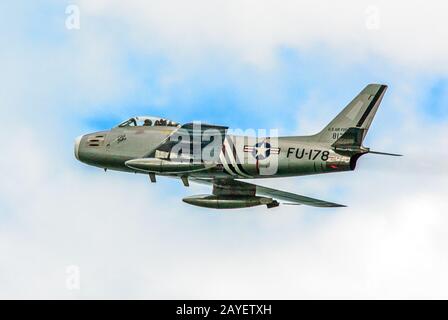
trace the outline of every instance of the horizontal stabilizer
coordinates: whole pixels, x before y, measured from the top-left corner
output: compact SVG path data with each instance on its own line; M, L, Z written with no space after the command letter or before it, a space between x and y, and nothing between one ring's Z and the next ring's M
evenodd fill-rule
M381 155L396 156L402 156L401 154L389 153L384 152L372 151L368 148L362 146L362 140L364 135L365 129L352 127L346 130L343 135L332 144L332 146L336 152L342 153L357 154L357 153L364 154L369 153Z
M332 147L337 148L347 148L356 146L357 147L361 147L362 143L362 141L365 129L352 127L346 130L343 135L332 144Z
M372 151L367 152L369 153L381 155L394 156L404 156L400 154L388 153L384 152Z

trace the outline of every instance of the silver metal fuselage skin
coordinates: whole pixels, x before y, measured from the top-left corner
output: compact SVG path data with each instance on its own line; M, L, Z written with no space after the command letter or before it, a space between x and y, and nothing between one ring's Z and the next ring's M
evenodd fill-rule
M223 148L215 166L206 170L188 173L189 177L212 178L235 178L239 179L254 178L287 177L354 170L356 159L336 153L330 145L323 143L316 143L312 136L299 136L271 138L265 138L260 140L270 141L271 153L267 158L257 160L253 152L247 151L245 147L251 147L256 139L252 137L227 135L224 141L234 141L235 146L233 152L227 148ZM107 131L97 132L85 135L78 139L75 146L75 154L77 159L87 164L106 169L130 172L145 173L130 168L125 165L126 161L146 157L177 129L176 127L156 126L148 127L138 126L136 127L117 127Z

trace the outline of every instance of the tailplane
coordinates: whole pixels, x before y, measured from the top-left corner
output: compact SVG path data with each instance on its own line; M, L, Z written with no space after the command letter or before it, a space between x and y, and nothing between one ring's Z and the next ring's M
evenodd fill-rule
M363 154L368 153L381 155L396 156L402 156L399 154L382 152L376 151L372 151L368 148L362 146L363 137L365 136L366 129L352 127L347 129L341 137L334 142L331 146L335 151L339 153L351 155L356 154Z

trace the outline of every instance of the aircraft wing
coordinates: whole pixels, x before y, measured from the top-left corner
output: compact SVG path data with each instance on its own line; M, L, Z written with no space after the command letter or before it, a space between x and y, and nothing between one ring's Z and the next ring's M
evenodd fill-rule
M220 142L222 144L227 132L228 127L224 126L212 125L202 123L196 127L195 123L188 123L183 125L164 140L153 150L144 157L153 158L170 159L172 156L171 152L174 146L178 144L178 149L189 150L194 150L193 144L198 144L201 151L216 135L222 138ZM179 155L173 155L176 157Z
M213 185L213 194L216 195L230 196L247 195L257 195L272 197L273 199L285 201L284 204L305 205L316 207L347 207L344 205L325 201L288 192L240 181L241 180L227 179L212 179L190 178L191 181L203 184Z

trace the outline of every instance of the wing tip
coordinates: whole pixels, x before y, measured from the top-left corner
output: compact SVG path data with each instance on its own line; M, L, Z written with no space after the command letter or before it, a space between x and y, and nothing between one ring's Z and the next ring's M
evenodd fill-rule
M329 204L322 207L337 208L343 208L348 207L347 205L332 203Z
M344 208L349 206L341 204L333 203L326 203L322 205L314 205L299 203L285 202L280 203L283 205L306 205L315 207L320 208Z

